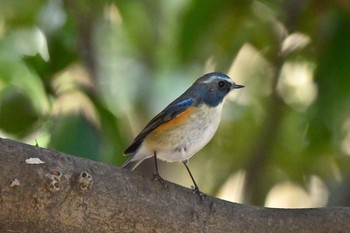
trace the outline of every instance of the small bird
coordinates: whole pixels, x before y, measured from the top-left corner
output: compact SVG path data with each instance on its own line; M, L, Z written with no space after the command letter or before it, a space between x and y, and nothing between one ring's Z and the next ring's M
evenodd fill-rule
M231 90L244 87L233 82L227 75L217 72L206 74L195 81L192 86L185 91L182 95L172 102L162 111L151 120L123 153L132 156L123 164L123 168L134 170L142 161L153 156L154 158L156 173L152 175L154 179L166 184L165 180L159 175L158 168L157 159L169 162L182 162L186 168L191 178L194 185L194 193L198 193L201 198L204 194L200 192L188 166L188 162L191 157L205 146L213 137L218 127L220 121L223 103L225 97Z

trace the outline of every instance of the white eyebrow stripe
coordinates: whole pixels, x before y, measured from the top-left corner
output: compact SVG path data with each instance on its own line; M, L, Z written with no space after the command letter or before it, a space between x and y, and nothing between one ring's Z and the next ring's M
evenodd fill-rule
M219 79L227 81L231 83L233 83L233 81L229 78L218 76L213 76L208 79L202 82L205 83L210 83L215 79Z

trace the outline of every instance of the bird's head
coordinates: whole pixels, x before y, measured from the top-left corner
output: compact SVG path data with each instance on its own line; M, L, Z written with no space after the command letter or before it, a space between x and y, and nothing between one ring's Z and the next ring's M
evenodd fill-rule
M239 85L233 82L231 78L224 74L216 72L206 74L198 79L195 82L190 89L190 94L194 96L199 102L203 102L208 105L214 107L221 103L226 95L232 90L244 87L243 85Z

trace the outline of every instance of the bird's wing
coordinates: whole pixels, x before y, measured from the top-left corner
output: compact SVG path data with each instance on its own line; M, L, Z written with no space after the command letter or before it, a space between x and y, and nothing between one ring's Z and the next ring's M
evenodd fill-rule
M143 141L146 136L153 130L162 124L169 121L174 118L187 109L192 106L195 105L195 100L192 98L185 98L187 99L180 100L178 99L173 102L170 104L161 112L152 119L141 132L134 140L130 146L124 151L124 154L127 155L135 152L139 147Z

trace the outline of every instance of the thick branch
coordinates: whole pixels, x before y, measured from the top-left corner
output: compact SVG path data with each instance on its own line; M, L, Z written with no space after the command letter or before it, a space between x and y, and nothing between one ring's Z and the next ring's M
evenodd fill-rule
M167 188L156 182L152 182L150 177L143 177L135 173L104 164L46 149L27 145L17 142L0 138L0 232L175 232L350 232L350 207L337 207L314 209L272 209L231 203L210 197L201 202L197 195L193 195L191 190L172 184ZM29 158L39 158L45 164L28 164L25 160Z

